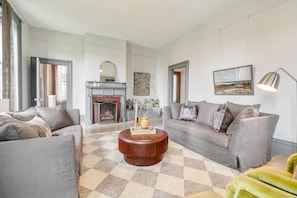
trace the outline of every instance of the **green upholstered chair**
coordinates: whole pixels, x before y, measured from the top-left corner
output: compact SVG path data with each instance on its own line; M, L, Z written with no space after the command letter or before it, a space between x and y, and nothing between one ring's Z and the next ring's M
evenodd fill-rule
M292 198L297 198L297 183L296 176L294 180L294 171L296 175L297 170L295 171L297 163L297 153L290 155L287 161L287 165L286 170L281 170L276 168L265 166L248 171L245 173L232 179L230 183L227 186L227 197L230 198L256 198L254 197L269 198L281 197Z

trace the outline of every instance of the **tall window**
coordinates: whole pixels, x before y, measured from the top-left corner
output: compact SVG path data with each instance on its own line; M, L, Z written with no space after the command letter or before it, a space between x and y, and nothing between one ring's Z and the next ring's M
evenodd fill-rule
M11 59L12 57L11 64L11 89L12 91L10 101L11 99L11 110L14 111L20 110L21 106L22 106L21 99L21 85L22 81L21 74L21 21L18 16L14 13L13 15L12 30L11 50L12 54ZM3 72L2 67L3 69L2 60L2 48L3 50L2 43L2 1L0 1L1 8L0 11L0 65L0 98L2 98L2 74Z
M57 100L60 101L66 101L67 99L67 66L61 65L57 65L56 78L56 90Z

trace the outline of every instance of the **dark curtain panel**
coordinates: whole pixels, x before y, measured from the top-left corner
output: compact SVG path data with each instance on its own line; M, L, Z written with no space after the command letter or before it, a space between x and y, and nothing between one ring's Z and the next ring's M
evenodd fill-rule
M3 47L2 51L3 55L3 71L2 76L3 74L2 83L2 96L3 98L7 98L11 100L11 67L12 69L11 62L11 29L12 23L13 11L10 5L7 1L8 0L3 0L2 3L2 43Z

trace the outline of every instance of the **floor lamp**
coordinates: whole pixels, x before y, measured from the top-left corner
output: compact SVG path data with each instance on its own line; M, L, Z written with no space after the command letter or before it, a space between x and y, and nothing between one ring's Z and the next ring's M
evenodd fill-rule
M296 85L296 94L297 92L297 82L296 78L295 78L289 73L284 69L283 68L279 68L274 72L270 72L265 75L259 82L257 85L260 88L264 90L272 92L276 92L277 91L280 80L280 76L278 72L280 70L281 70L286 73L289 77L295 81ZM295 148L295 152L297 152L297 126L295 126L296 132L296 139ZM297 112L296 110L295 112ZM297 106L297 103L296 104Z

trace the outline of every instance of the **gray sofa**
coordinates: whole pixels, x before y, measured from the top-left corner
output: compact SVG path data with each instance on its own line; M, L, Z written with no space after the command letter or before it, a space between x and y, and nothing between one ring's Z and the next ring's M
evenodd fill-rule
M261 166L271 159L271 145L272 139L279 116L274 114L258 113L260 105L251 106L249 105L238 105L227 101L227 108L229 108L234 115L233 119L225 132L216 131L208 122L214 120L214 113L220 111L220 109L226 109L225 105L210 103L203 101L199 102L189 102L188 106L197 106L197 118L191 121L187 120L181 120L179 115L183 105L181 104L173 103L164 107L164 128L167 132L170 139L212 160L232 168L242 171L251 168ZM251 112L248 116L244 113L247 109ZM202 121L207 119L206 123ZM256 112L253 116L252 114Z
M37 112L34 107L22 112L10 112L9 115L19 120L17 121L0 116L0 121L1 127L6 127L0 135L1 142L0 143L0 190L1 198L19 198L24 197L37 198L41 197L46 198L79 198L79 176L81 171L82 153L82 128L80 124L80 113L78 109L65 109L64 112L67 116L67 120L48 110ZM18 136L11 132L11 121L16 127L22 122L25 122L36 115L39 115L47 121L52 130L52 137L34 137L34 135L28 135L27 126L18 127L13 128L20 131ZM59 128L52 128L54 123ZM47 117L46 114L52 114ZM2 140L6 138L7 142Z

